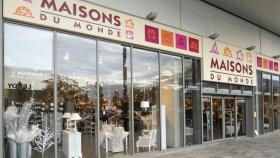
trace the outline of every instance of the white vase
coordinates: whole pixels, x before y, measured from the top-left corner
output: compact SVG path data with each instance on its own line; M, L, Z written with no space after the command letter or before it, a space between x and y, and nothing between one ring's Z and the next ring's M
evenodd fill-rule
M29 153L29 147L30 147L29 143L19 143L18 146L18 158L30 158L31 157Z
M17 144L14 140L10 139L8 139L9 149L9 151L10 155L9 153L10 158L17 158Z

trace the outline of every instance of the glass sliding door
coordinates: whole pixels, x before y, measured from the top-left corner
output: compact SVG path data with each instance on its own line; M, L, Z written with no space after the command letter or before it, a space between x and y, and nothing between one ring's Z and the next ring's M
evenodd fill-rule
M159 122L159 68L158 53L150 51L138 49L133 49L132 58L133 56L132 66L133 64L133 86L134 108L134 128L135 152L146 152L153 149L159 150L160 145L159 136L160 129ZM146 144L151 141L150 145Z
M235 137L235 102L234 98L226 98L224 99L225 103L225 137L227 138L231 137Z
M99 60L98 59L99 68L99 79L100 85L99 89L100 111L100 126L101 128L100 133L101 153L101 157L105 157L108 155L109 157L120 156L124 154L128 151L128 138L130 133L129 130L129 106L131 81L130 76L131 76L130 57L130 47L123 46L119 44L99 41L98 44ZM105 140L107 137L107 141Z
M237 121L236 128L237 136L242 136L246 135L246 100L244 99L237 99L236 108L237 117Z
M213 128L213 138L214 140L218 139L222 139L223 137L223 99L221 98L213 98L212 101L213 102L212 105L212 113L213 111L212 115L213 119L212 118Z
M59 124L63 127L58 134L63 138L62 145L59 145L59 150L58 157L62 158L67 155L62 154L64 147L70 145L69 148L74 147L70 150L76 149L75 156L90 157L94 156L96 151L95 140L95 134L96 130L95 123L95 113L97 96L96 95L96 40L58 33L57 36L57 44L56 48L57 62L56 60L57 68L57 89L59 105L62 105L63 109L62 113L57 117L60 121ZM71 138L75 138L77 142L73 143L67 141ZM70 131L64 129L70 129Z
M161 87L161 104L166 106L166 136L167 134L166 142L167 148L175 148L182 147L184 138L183 137L183 130L184 126L183 121L183 115L184 111L183 104L183 96L182 66L182 58L174 56L160 54L160 67L161 73L160 81Z
M203 119L202 117L203 129L203 140L204 142L209 141L213 140L212 139L212 119L211 114L212 116L212 109L211 111L212 105L212 101L210 97L205 97L203 98L202 99L202 115Z
M50 135L54 134L54 101L53 76L54 72L53 65L53 32L6 23L4 25L4 78L3 93L4 103L3 107L4 113L4 121L3 126L5 129L5 144L5 158L12 158L19 157L19 154L31 155L32 158L41 158L42 156L41 150L35 149L40 144L36 143L32 143L34 139L40 139L34 134L37 132L41 133L47 131ZM53 146L54 137L49 137L50 145L49 149L45 151L45 157L54 157L54 144ZM19 146L24 147L26 150L19 151ZM61 136L57 142L61 143Z

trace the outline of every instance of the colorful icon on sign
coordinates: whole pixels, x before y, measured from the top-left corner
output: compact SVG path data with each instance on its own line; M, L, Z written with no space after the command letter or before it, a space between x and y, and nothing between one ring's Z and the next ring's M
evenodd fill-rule
M233 58L232 57L232 52L230 48L229 47L225 47L223 55L229 57Z
M218 49L216 42L216 40L213 45L211 51L210 49L210 53L217 54L219 54Z
M159 29L151 26L145 25L145 41L157 44L159 43Z
M183 35L179 34L176 34L176 48L181 49L182 49L186 50L187 48L187 37Z
M278 65L279 67L278 62L274 62L274 71L277 71L277 73L279 69Z
M263 58L263 68L268 69L268 60Z
M273 70L274 68L273 69L274 64L272 60L269 60L269 70Z
M129 39L133 40L134 38L134 32L130 30L126 30L125 35L126 33L126 38Z
M174 33L166 30L161 30L161 44L166 46L173 47L174 47Z
M257 67L262 67L262 58L261 57L257 57Z
M21 16L23 16L33 18L33 17L32 13L30 9L24 6L19 6L16 10L15 14Z
M241 50L240 50L236 52L236 59L239 60L243 61L243 54Z
M134 24L132 19L127 19L129 20L125 20L125 27L132 29L134 28Z
M194 38L189 37L189 51L197 53L199 53L199 40Z
M247 51L246 56L247 62L252 63L252 53L248 52Z

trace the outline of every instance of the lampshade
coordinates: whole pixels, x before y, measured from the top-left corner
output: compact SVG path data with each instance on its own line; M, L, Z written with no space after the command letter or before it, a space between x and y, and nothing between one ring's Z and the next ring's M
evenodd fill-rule
M79 114L80 113L72 113L70 119L71 120L81 120L82 119Z
M69 119L71 116L71 114L69 113L63 113L65 114L61 117L64 118L65 118Z
M147 101L141 101L140 107L143 108L149 108L149 102Z

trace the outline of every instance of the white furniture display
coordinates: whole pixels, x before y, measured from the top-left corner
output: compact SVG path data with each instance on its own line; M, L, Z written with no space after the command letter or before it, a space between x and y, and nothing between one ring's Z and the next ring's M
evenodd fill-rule
M142 133L143 131L143 136L141 136L139 137L137 142L136 143L137 152L139 152L139 148L141 147L144 148L148 148L149 153L152 147L154 150L156 147L156 140L157 130L143 130Z
M63 130L62 134L63 140L63 152L66 156L68 158L82 158L81 145L81 133L76 131L77 132L66 131L68 130Z
M114 127L111 125L104 125L106 126L102 127L102 131L100 133L100 141L104 148L105 148L106 152L110 151L115 152L123 152L124 150L124 148L126 152L128 148L128 138L129 132L125 132L123 127ZM124 141L125 142L125 149L124 147Z
M226 125L225 128L226 135L227 134L231 135L232 134L236 132L234 131L235 129L233 125ZM237 133L238 134L241 124L241 122L238 122L237 125L236 129Z
M165 105L161 105L160 112L160 121L161 127L160 125L161 132L161 136L160 134L161 138L161 142L160 145L161 143L161 148L162 150L166 150L166 107Z

